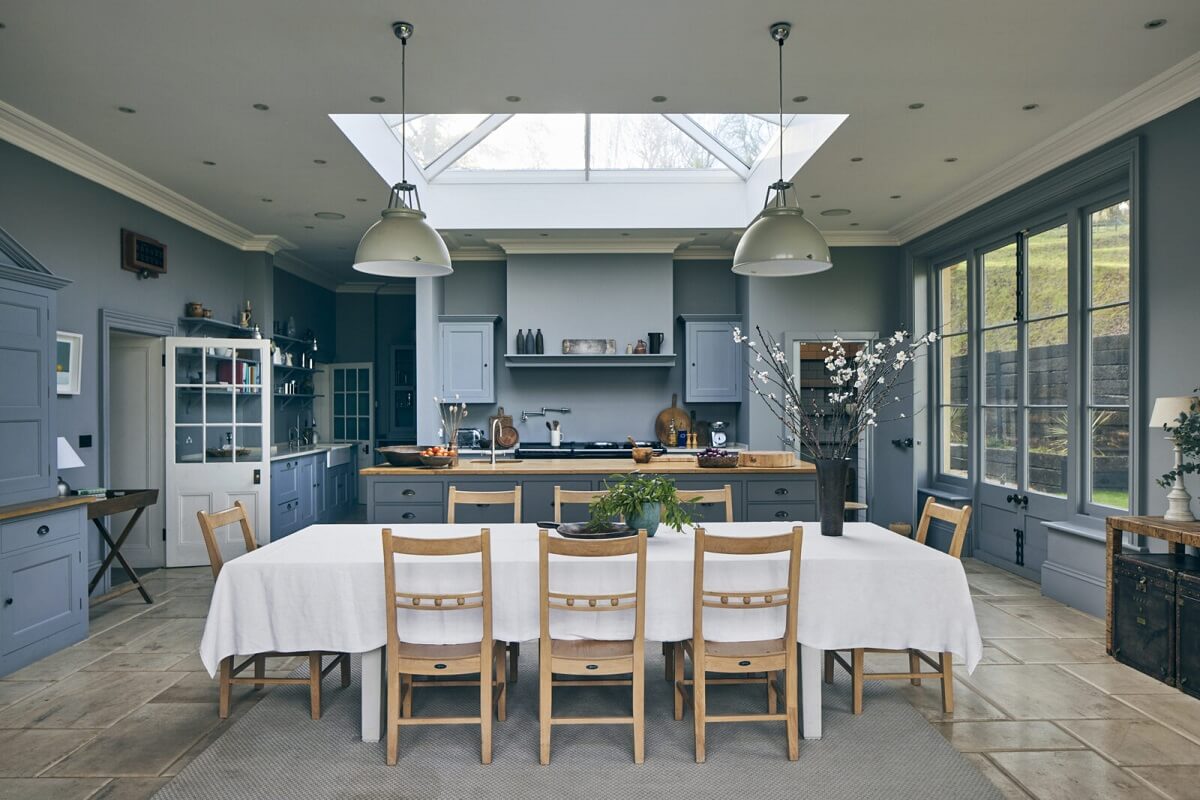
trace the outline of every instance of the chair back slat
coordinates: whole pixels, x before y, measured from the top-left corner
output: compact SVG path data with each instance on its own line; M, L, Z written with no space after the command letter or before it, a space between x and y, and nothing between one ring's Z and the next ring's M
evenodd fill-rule
M513 523L521 523L522 487L518 485L511 490L503 491L462 491L451 485L448 490L447 519L447 524L454 524L456 520L456 506L471 504L488 506L493 505L513 505Z
M677 489L676 496L680 502L693 503L723 503L725 511L725 522L730 523L734 522L732 489L731 485L727 484L720 489L704 490L691 490Z
M710 536L702 526L695 529L693 621L693 637L698 644L703 642L703 609L740 610L786 607L785 641L794 641L796 629L796 610L803 539L803 527L795 526L790 533L758 537ZM765 588L710 589L705 582L706 557L707 553L744 556L763 556L782 552L789 552L787 587Z
M240 500L235 502L233 507L217 512L210 513L197 510L197 517L209 558L214 580L218 577L224 563L216 533L220 529L236 523L240 525L247 552L254 551L258 547L244 506Z
M637 536L600 541L587 541L552 538L547 530L541 529L539 534L540 631L542 643L548 646L550 641L550 611L600 612L615 611L634 611L635 621L634 640L639 641L644 637L646 564L647 560L647 531L639 529ZM634 591L595 593L550 591L550 559L551 554L584 558L602 558L636 554Z
M965 505L959 508L936 503L931 495L924 505L915 539L919 544L926 544L931 521L936 519L949 523L954 526L951 541L947 550L948 554L955 558L961 558L961 553L972 512L971 505Z
M385 601L388 629L388 641L393 653L400 642L396 611L451 611L482 610L483 623L482 642L490 643L492 638L490 530L484 527L478 536L427 539L392 535L391 529L385 528L382 532ZM396 555L423 557L444 557L473 554L480 554L481 589L474 591L443 593L401 591L396 588Z
M556 523L562 522L562 505L588 505L606 494L606 491L572 490L565 490L556 484L554 488L553 519Z

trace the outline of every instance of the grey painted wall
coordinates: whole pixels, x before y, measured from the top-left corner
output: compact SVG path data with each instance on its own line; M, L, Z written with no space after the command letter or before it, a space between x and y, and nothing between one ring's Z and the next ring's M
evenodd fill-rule
M395 434L390 397L391 375L391 348L395 345L415 343L415 296L411 294L388 293L371 294L339 292L336 297L337 362L376 362L376 429L378 438L391 439Z
M335 293L277 267L273 271L273 301L274 319L286 321L290 317L294 317L299 337L305 335L306 330L311 330L317 338L318 344L317 361L326 362L332 361L336 350Z

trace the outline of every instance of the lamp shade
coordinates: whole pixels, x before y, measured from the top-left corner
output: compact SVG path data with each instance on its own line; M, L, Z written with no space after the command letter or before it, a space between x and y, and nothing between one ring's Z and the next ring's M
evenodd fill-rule
M59 470L83 467L86 466L76 451L72 448L64 437L57 437L57 466Z
M819 230L804 217L801 209L790 206L766 207L746 230L739 242L734 255L732 271L737 274L758 277L787 277L817 273L832 268L832 263L828 245Z
M1178 426L1180 414L1186 414L1190 412L1192 403L1197 402L1197 396L1181 396L1177 397L1161 397L1156 399L1151 416L1150 423L1150 428L1160 428L1164 426L1173 427Z
M353 268L364 273L389 277L440 277L453 272L449 252L442 238L425 220L425 214L419 210L402 206L385 209L380 220L373 224L362 237L356 252Z

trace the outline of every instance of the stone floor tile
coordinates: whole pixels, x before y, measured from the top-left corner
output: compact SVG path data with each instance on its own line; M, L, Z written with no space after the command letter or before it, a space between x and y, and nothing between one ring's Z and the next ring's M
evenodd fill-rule
M100 633L114 626L133 619L149 610L151 606L144 603L115 603L111 601L107 601L92 608L89 615L89 632L93 635Z
M47 681L18 681L0 680L0 708L9 705L27 697L51 684Z
M1128 720L1096 719L1092 720L1060 720L1058 724L1096 751L1120 766L1200 765L1200 745L1151 720Z
M216 704L164 704L145 704L111 727L102 731L89 742L50 769L46 774L59 777L107 776L112 777L154 777L159 775L219 722Z
M1115 663L1113 659L1106 654L1104 645L1093 640L1082 639L1032 638L988 638L989 643L1024 663L1035 664L1110 663Z
M173 665L169 669L169 671L194 672L204 672L205 668L198 652L194 652Z
M1093 664L1063 664L1061 668L1090 683L1109 694L1176 694L1178 690L1123 664L1114 662Z
M108 654L108 650L88 648L81 644L57 652L5 676L5 681L54 681L62 679Z
M1066 607L1062 603L1055 599L1043 596L1023 595L980 595L977 599L996 606L1016 605L1027 606Z
M1039 606L1003 605L1003 610L1007 613L1019 618L1060 638L1102 638L1105 634L1105 625L1103 621L1074 609L1063 606Z
M1009 664L1018 662L1013 657L996 647L991 645L985 641L982 651L980 663L983 664L993 663L994 664L1005 663ZM954 665L965 665L965 660L961 657L955 654L954 659Z
M1128 704L1153 719L1200 744L1200 701L1180 692L1170 694L1114 695L1116 699Z
M168 620L149 618L144 614L108 628L102 632L93 634L80 645L91 648L111 650L126 646L136 639L162 627L167 624Z
M998 720L992 721L939 723L934 725L959 752L975 752L1021 750L1069 750L1086 749L1085 745L1052 723L1045 721L1019 721Z
M183 673L182 679L178 681L149 701L153 703L171 703L212 704L218 702L218 685L216 680L209 677L206 672ZM232 705L236 707L249 700L257 701L258 697L265 694L269 687L256 691L252 684L235 684L232 689L231 695Z
M23 729L19 730L0 730L0 777L33 777L76 749L92 738L96 732L88 730L45 730Z
M148 800L169 781L169 778L133 778L121 777L111 781L88 800Z
M91 797L99 789L105 785L107 779L87 778L83 779L17 778L0 779L0 800L84 800Z
M157 671L168 670L176 664L188 657L174 653L119 653L110 654L83 668L83 671Z
M970 721L1008 719L1006 714L960 681L955 681L955 711L947 716L942 710L940 684L936 681L924 681L919 688L905 682L896 682L910 704L930 722L953 721Z
M183 618L166 620L166 624L134 640L125 646L118 649L122 652L144 652L177 653L181 655L189 655L197 652L205 621L201 619Z
M1040 638L1053 637L1049 632L985 602L975 603L975 612L981 636L986 639L1025 638Z
M962 680L967 683L989 701L1007 712L1015 719L1054 719L1105 718L1118 719L1141 718L1141 715L1087 683L1051 665L980 665L971 676L962 676Z
M981 773L999 789L1004 800L1030 800L1030 796L1006 775L991 761L984 755L977 753L963 753L964 757L979 769Z
M1162 800L1162 798L1131 774L1110 764L1098 755L1089 751L1034 751L990 753L989 757L1028 791L1040 800Z
M184 673L156 672L77 672L32 696L0 710L0 729L35 728L104 728L110 726L153 697L182 678Z
M1157 766L1153 767L1132 767L1130 771L1174 800L1200 800L1200 767L1188 766Z
M208 614L211 599L207 596L181 595L172 595L159 602L155 603L153 608L145 614L145 617L155 619L178 618L186 618L205 619Z
M1038 585L1008 573L998 571L993 573L984 573L968 574L968 583L973 589L977 589L989 595L1004 596L1022 596L1041 597L1041 591Z

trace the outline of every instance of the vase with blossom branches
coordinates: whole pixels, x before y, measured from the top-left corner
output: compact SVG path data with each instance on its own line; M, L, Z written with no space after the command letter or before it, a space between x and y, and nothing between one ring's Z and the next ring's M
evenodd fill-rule
M812 460L817 467L821 534L834 537L842 534L850 453L862 437L882 421L881 414L889 407L901 402L900 386L908 384L904 374L923 349L938 340L935 331L915 338L902 329L887 338L864 345L850 356L845 342L839 335L821 346L824 368L831 387L825 401L840 410L835 413L812 398L804 399L799 380L780 340L756 326L757 340L735 328L734 340L747 347L750 355L751 389L781 423L802 455Z

